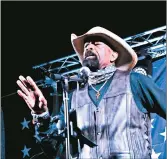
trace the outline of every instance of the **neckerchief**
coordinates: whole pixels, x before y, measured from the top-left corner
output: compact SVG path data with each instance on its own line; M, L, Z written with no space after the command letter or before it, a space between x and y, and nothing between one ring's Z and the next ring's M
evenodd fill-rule
M100 83L107 80L113 75L116 70L116 67L113 65L111 65L103 69L99 70L96 72L92 72L89 74L88 83L89 85L92 84L90 85Z

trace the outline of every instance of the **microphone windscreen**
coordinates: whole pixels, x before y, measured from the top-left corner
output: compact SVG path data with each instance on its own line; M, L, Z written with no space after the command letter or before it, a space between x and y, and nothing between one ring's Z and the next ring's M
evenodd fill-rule
M85 66L81 68L80 71L81 76L85 76L88 77L89 76L91 72L89 68Z

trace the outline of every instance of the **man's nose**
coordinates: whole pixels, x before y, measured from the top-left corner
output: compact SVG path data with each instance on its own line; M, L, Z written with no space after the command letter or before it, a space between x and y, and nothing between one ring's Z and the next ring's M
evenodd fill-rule
M90 42L87 46L86 48L87 52L89 50L93 50L94 48L94 44Z

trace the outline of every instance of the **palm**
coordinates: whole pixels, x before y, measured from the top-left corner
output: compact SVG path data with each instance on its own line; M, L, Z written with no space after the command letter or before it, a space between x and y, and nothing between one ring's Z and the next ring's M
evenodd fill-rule
M31 91L29 95L28 94L26 101L28 102L25 102L29 105L27 106L34 107L36 103L36 101L37 100L36 97L37 99L36 95L34 94L37 94L33 91Z
M43 95L41 91L32 79L31 77L27 77L26 80L23 76L19 76L19 80L17 82L18 86L22 89L20 90L18 90L19 97L20 95L24 100L28 106L33 112L37 112L39 113L43 112L47 110L47 102Z

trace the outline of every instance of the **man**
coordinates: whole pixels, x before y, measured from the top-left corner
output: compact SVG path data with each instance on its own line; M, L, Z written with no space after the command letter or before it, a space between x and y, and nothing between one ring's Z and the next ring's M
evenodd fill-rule
M101 27L94 27L83 35L79 36L72 34L71 37L72 45L79 58L82 65L88 67L91 71L89 75L88 81L83 88L79 88L72 93L70 97L69 104L71 109L75 110L76 113L77 133L82 133L85 139L81 139L81 135L78 135L80 149L76 156L79 158L108 158L151 158L151 137L150 128L151 124L150 119L150 113L152 112L156 113L165 119L165 93L157 87L150 77L131 71L137 63L137 56L133 49L122 39L113 33L106 29ZM18 90L18 94L23 98L31 110L34 118L33 119L37 131L39 144L40 142L44 148L48 146L46 151L49 156L55 157L59 153L56 151L63 151L63 148L58 143L64 140L59 135L55 135L57 140L53 139L54 134L58 129L51 121L48 111L47 102L43 95L30 76L25 78L21 75L17 83L22 90ZM63 121L63 107L61 107L59 121ZM92 143L85 142L88 138ZM51 145L50 150L48 145Z

